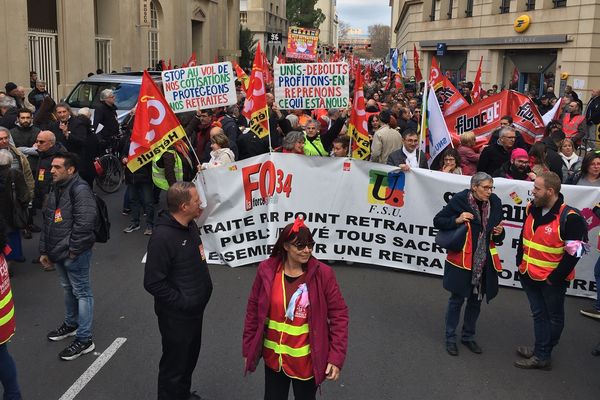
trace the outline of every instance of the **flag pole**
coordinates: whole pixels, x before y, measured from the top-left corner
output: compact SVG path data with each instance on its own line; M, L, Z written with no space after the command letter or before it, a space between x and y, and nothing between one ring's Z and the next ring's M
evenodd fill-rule
M184 136L194 156L198 163L198 165L201 165L201 163L193 146L192 145L190 140L187 134Z
M417 154L418 163L420 163L421 153L424 153L426 151L426 147L427 121L427 103L429 86L429 82L427 80L425 86L424 84L424 89L422 101L421 124L420 140L419 151Z

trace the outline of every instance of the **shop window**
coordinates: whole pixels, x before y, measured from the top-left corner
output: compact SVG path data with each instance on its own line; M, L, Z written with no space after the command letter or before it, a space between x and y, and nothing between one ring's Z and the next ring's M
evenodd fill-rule
M535 0L527 0L526 3L526 10L529 11L535 10Z
M553 0L554 8L566 7L567 5L567 0Z

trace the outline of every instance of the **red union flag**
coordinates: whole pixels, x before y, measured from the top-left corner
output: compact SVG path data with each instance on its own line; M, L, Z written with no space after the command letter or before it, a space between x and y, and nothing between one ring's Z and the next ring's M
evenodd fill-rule
M192 67L197 65L196 53L194 52L192 52L192 54L187 62L183 64L181 68Z
M264 59L259 42L256 51L247 94L244 104L242 114L251 121L249 128L258 138L263 138L269 135L269 126L268 109L266 99L266 92L264 78L264 70L263 61Z
M185 137L185 132L160 91L148 73L144 71L136 109L135 118L129 151L127 167L133 172L148 163L168 149L172 145Z
M488 142L493 131L500 127L500 119L507 114L513 118L513 125L522 135L524 140L530 144L534 143L536 136L543 134L544 126L543 120L532 101L526 96L514 91L505 90L495 95L491 96L454 113L444 118L454 143L459 143L459 136L463 133L471 131L476 135L477 147L481 147Z
M481 56L479 66L474 80L473 87L471 94L472 103L475 103L481 100L482 94L481 80L483 56Z
M422 74L419 65L419 55L416 48L416 44L413 44L413 58L415 73L415 79L417 83L423 80Z
M468 106L468 103L448 78L446 75L442 74L435 58L433 56L429 79L429 85L434 88L437 97L444 116L447 116Z
M355 93L353 101L353 107L348 128L348 133L352 141L352 158L367 160L370 154L370 144L365 107L363 84L360 68L356 69Z
M242 86L242 88L246 94L248 88L250 79L244 70L235 62L234 63L234 67L237 77L237 79L241 82Z

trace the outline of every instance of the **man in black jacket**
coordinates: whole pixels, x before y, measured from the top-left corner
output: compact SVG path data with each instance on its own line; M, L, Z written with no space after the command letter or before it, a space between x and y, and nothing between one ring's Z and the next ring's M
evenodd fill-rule
M193 183L183 181L174 183L167 191L167 202L168 212L164 211L160 213L155 224L155 228L148 244L144 281L144 287L154 298L155 310L162 339L162 356L159 364L158 387L158 400L177 399L202 399L197 395L190 392L192 374L197 363L201 345L203 314L212 292L212 283L198 229L194 221L201 213L199 195Z
M46 206L43 211L43 230L40 236L39 250L41 255L39 261L46 270L56 267L65 298L65 318L62 326L46 334L49 341L58 341L74 335L76 339L58 355L63 360L73 360L94 350L95 346L92 340L93 298L90 281L90 272L92 249L95 242L94 228L97 211L94 196L88 184L80 178L77 172L77 156L72 153L59 153L53 157L51 165L52 189Z
M119 135L119 124L116 112L117 108L115 104L116 98L112 89L104 89L100 94L100 105L95 109L94 118L94 125L93 125L95 132L101 137L103 148L107 147L111 139Z
M477 172L485 172L491 175L505 163L510 160L512 150L515 146L515 142L517 135L515 129L510 126L505 126L499 130L499 139L495 142L490 141L489 145L483 149L477 167Z
M599 140L597 130L600 123L600 89L594 89L591 93L591 97L588 103L585 116L586 118L588 129L588 138L594 140ZM595 142L591 142L590 144L595 144Z

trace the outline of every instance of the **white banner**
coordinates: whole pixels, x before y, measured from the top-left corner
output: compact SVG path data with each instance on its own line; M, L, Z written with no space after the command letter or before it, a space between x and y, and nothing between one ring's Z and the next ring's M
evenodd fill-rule
M314 255L321 260L343 260L442 275L446 252L434 243L437 230L433 227L433 218L454 194L469 187L470 177L418 169L405 173L383 164L339 158L311 157L289 154L274 153L259 156L219 168L204 171L204 188L209 203L198 223L209 263L216 264L224 263L234 267L259 262L267 258L280 230L298 215L303 216L316 241ZM494 181L495 193L502 199L506 237L498 249L505 270L500 275L500 284L508 286L519 286L515 255L526 206L531 197L532 183L498 178ZM562 191L568 204L580 209L588 220L590 245L595 250L600 222L590 210L600 201L600 190L589 187L563 185ZM596 286L592 270L599 253L593 250L578 263L576 278L568 293L580 296L595 297Z
M235 79L231 62L222 62L213 64L199 65L186 68L173 69L161 72L162 82L165 98L174 112L178 113L225 106L236 104L237 98L235 87Z
M280 109L297 109L338 108L343 109L349 107L349 65L343 61L335 63L322 63L274 64L274 88L275 102Z

